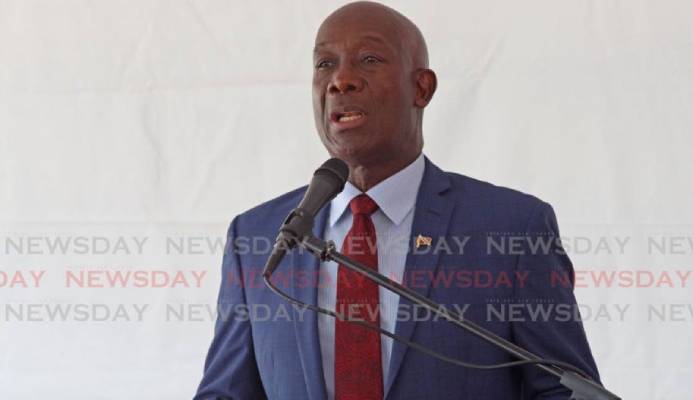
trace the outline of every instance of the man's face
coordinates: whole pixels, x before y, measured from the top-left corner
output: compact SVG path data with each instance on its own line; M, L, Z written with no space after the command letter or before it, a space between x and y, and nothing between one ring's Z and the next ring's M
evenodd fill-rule
M318 32L314 57L313 90L313 105L316 126L321 140L331 156L339 158L353 165L377 165L380 160L411 156L412 148L416 147L414 154L418 154L420 144L417 138L414 99L416 91L412 69L411 58L401 42L395 24L376 15L347 15L328 18Z

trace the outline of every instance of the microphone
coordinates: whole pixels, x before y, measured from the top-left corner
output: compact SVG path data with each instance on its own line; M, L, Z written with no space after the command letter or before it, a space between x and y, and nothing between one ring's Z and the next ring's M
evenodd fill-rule
M306 236L312 233L314 217L327 203L343 190L349 174L348 164L337 158L331 158L324 163L316 170L303 198L297 207L287 216L279 230L274 246L263 271L263 276L267 278L274 272L283 258L287 250L294 246Z

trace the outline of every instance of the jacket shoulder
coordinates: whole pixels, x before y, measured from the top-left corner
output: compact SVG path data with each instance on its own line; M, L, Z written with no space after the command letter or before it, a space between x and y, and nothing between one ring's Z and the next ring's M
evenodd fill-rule
M472 206L486 214L494 217L523 223L527 223L538 210L551 209L550 205L536 196L514 189L498 185L453 172L445 172L450 179L452 194L458 204L465 206Z
M295 208L302 198L307 188L307 185L288 192L268 201L262 203L240 214L235 218L237 231L247 235L249 234L276 233L289 212Z
M479 197L479 200L489 200L514 202L520 204L526 204L532 206L546 202L535 196L512 188L496 185L492 183L464 175L452 172L446 172L452 183L453 190L457 189L465 192L474 193Z

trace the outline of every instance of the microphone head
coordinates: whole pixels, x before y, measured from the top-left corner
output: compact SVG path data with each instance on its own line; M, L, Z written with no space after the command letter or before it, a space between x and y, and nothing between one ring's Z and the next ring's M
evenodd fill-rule
M343 190L349 174L348 166L341 160L336 158L332 158L323 163L315 172L307 190L301 202L297 207L306 211L309 215L314 216L328 202Z
M336 158L331 158L315 171L312 179L298 207L291 212L283 224L272 252L266 263L263 273L264 278L268 280L272 273L279 265L286 252L286 246L293 247L297 241L301 240L312 231L315 216L330 200L343 190L349 175L349 169L346 163Z
M316 170L314 175L323 175L321 174L331 175L339 181L341 189L339 191L343 190L344 185L348 179L349 173L349 169L347 164L343 161L337 158L331 158L325 162Z

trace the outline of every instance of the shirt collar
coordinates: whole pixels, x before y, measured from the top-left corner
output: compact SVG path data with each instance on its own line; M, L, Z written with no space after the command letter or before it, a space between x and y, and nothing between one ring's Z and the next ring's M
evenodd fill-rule
M373 199L382 211L395 225L399 225L414 206L416 202L416 198L425 168L424 156L422 152L417 159L401 170L376 185L365 193ZM347 182L343 191L336 196L330 203L330 213L329 220L330 226L334 226L343 215L351 200L362 193L361 191L349 182Z

